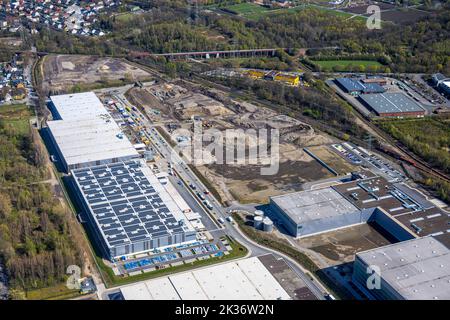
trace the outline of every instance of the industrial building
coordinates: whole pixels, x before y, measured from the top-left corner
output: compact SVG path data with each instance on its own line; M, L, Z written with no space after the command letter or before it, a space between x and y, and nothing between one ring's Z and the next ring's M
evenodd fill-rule
M112 260L125 256L149 251L155 248L160 248L182 243L188 243L196 240L196 231L184 215L182 210L187 206L184 201L174 188L169 190L142 160L132 161L108 164L73 170L71 172L74 190L98 241L106 256Z
M360 223L374 223L398 241L404 241L420 236L432 235L450 248L450 239L448 226L450 222L449 214L436 207L421 194L404 184L399 183L393 184L378 176L372 176L321 189L297 192L270 198L270 210L288 232L295 237L302 237L346 227Z
M384 117L423 117L425 114L425 109L409 97L402 93L386 93L382 94L368 94L360 95L359 98L366 107L370 110L374 112L377 116Z
M49 107L52 113L54 120L73 120L77 119L79 120L90 119L107 114L107 112L102 103L94 92L86 92L82 93L70 94L63 95L51 96L50 99Z
M298 86L300 83L300 79L299 75L295 74L293 74L285 73L273 70L269 71L257 70L246 70L244 74L245 74L254 79L263 79L273 81L277 81L282 82L288 85L294 86Z
M353 269L353 281L369 298L385 300L450 300L450 250L444 245L433 237L429 236L393 244L379 248L357 253ZM373 281L374 277L369 278L374 271L380 280L379 286ZM367 282L374 285L369 287Z
M365 81L365 82L358 80L350 78L336 78L335 82L343 91L349 94L356 96L360 94L365 94L384 93L386 90L380 85L376 82Z
M163 299L178 300L288 300L293 299L257 256L237 261L174 275L164 278L146 281L146 282L124 287L120 289L122 295L125 300L159 300Z
M55 120L47 122L50 137L66 172L68 172L73 169L82 168L90 166L129 160L141 157L131 143L124 135L116 123L111 117L101 102L93 92L86 93L56 96L52 96L50 106Z
M450 79L444 81L439 84L438 89L443 93L448 96L450 96Z
M270 198L270 204L272 213L280 220L289 233L295 237L299 237L327 231L364 222L368 219L362 216L365 215L356 207L331 188L325 188L323 189L297 192L285 195L276 196Z
M450 81L450 78L446 77L444 74L440 73L436 73L431 76L432 82L437 88L442 82L446 81Z

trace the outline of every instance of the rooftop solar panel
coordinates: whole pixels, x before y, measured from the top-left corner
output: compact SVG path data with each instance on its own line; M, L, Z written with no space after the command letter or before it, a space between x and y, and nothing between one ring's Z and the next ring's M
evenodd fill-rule
M180 223L180 217L184 217L181 212L171 212L168 208L167 202L162 200L160 194L162 193L164 199L171 199L170 195L163 189L158 180L144 163L139 161L131 161L126 163L109 164L88 168L73 170L72 175L78 186L90 210L91 214L102 233L105 241L109 247L140 241L189 232L195 232L193 228L184 221Z

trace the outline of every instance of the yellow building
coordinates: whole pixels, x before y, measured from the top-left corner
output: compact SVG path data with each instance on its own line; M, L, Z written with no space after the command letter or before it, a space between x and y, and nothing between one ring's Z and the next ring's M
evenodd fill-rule
M290 85L297 86L299 85L300 81L300 80L299 76L286 74L280 74L282 73L275 75L275 80L284 82Z
M249 76L256 79L262 79L265 75L266 74L262 71L252 70L248 70L250 71L247 71L248 76Z

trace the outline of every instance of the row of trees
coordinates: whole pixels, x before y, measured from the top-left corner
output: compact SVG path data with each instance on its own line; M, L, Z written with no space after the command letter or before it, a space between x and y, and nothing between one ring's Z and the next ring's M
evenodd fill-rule
M6 267L11 289L18 294L26 290L54 285L64 280L67 266L73 264L83 266L82 252L74 239L79 236L73 231L69 222L71 212L54 196L50 184L44 182L48 177L46 153L37 132L32 130L25 130L29 119L11 119L12 110L7 119L0 116L0 256Z
M288 11L266 15L255 21L228 15L218 15L214 12L198 10L184 1L170 1L154 0L147 3L149 11L135 16L131 19L120 19L114 16L103 16L98 23L109 31L109 35L101 38L77 37L64 33L43 28L39 34L33 36L39 50L45 51L69 53L124 54L129 51L170 52L205 50L224 50L234 48L267 48L271 47L290 48L306 48L338 46L342 55L369 55L385 57L387 66L394 72L425 72L429 73L439 71L450 74L450 10L441 10L420 21L404 25L385 24L381 30L369 30L363 21L346 18L313 8L307 8L297 11Z
M400 141L412 151L429 163L447 173L450 173L450 125L448 121L436 119L429 119L425 120L410 120L388 121L382 121L379 125L391 135Z
M351 110L337 100L331 99L329 95L324 90L324 84L319 80L316 81L315 87L309 89L305 89L300 87L290 87L280 83L272 81L263 81L253 80L249 78L212 78L212 80L240 90L246 90L255 94L258 98L266 100L285 107L286 109L314 119L327 126L330 126L336 130L355 137L364 137L365 131L357 125L355 118Z

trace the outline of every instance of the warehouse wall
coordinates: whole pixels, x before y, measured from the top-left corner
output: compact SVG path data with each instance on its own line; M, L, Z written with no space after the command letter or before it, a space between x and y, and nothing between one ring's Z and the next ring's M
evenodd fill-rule
M386 212L379 208L376 208L372 216L370 217L369 222L375 222L387 232L393 236L396 240L400 241L404 241L416 238L414 234L410 231L402 226L396 221Z
M394 289L386 282L385 282L381 276L379 289L369 289L367 285L367 280L372 273L370 269L368 270L369 265L364 261L357 255L356 255L353 267L352 281L369 299L374 300L403 300L404 298Z

